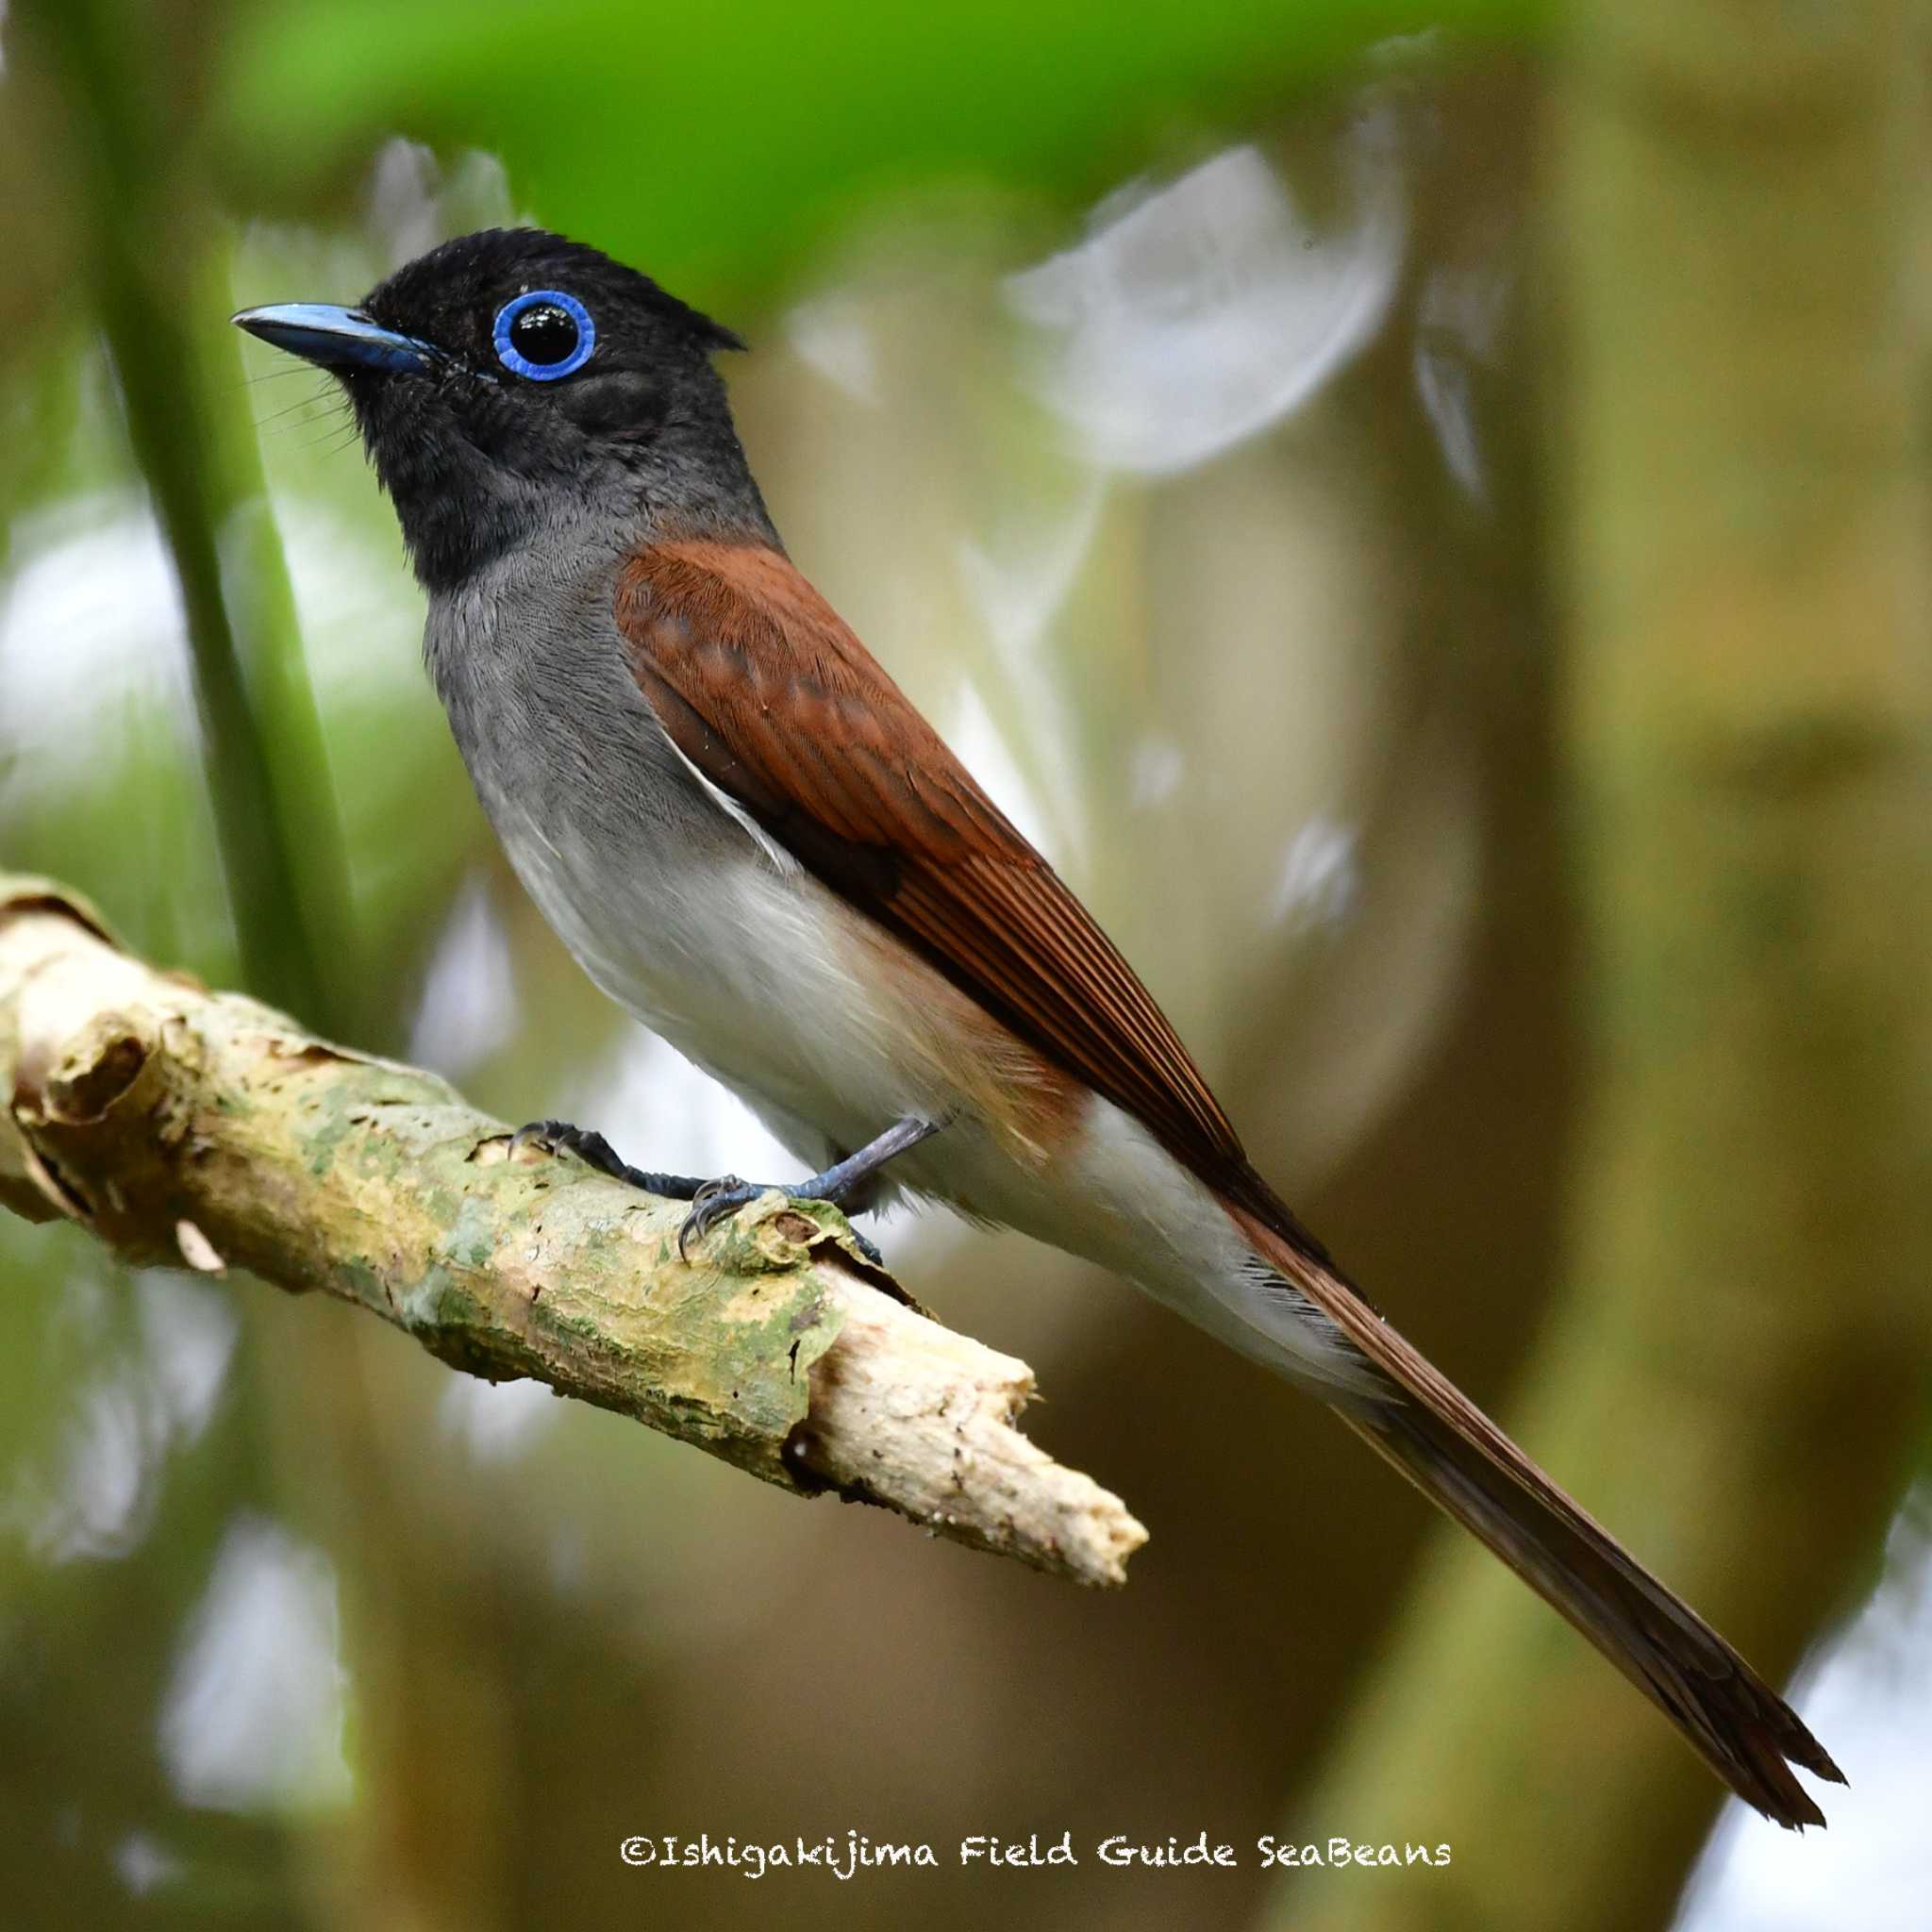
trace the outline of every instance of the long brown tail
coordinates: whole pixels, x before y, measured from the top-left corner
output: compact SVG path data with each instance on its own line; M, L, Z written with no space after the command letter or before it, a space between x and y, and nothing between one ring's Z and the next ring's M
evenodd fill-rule
M1418 1488L1475 1535L1571 1623L1657 1706L1726 1784L1761 1813L1790 1828L1824 1824L1824 1815L1791 1773L1790 1762L1836 1783L1844 1776L1798 1717L1725 1641L1636 1560L1353 1290L1283 1210L1288 1235L1241 1206L1228 1208L1261 1256L1345 1335L1391 1384L1387 1396L1336 1404L1343 1419Z

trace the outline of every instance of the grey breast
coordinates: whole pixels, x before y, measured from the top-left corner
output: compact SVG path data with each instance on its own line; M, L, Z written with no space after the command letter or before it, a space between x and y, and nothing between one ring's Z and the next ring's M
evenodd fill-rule
M695 869L738 856L744 836L713 804L660 727L631 674L613 611L618 567L629 545L565 528L493 559L463 585L432 596L425 640L426 663L480 801L527 890L594 978L633 1007L640 1004L640 949L648 948L655 895L689 890Z

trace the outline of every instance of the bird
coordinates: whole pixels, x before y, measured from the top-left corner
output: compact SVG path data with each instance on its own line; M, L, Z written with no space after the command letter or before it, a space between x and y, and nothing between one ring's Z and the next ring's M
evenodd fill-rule
M1788 1828L1825 1823L1791 1767L1843 1783L1839 1767L1788 1705L1717 1632L1624 1548L1387 1321L1247 1158L1233 1124L1155 999L1069 887L1009 821L788 554L755 480L716 362L741 337L605 252L540 228L518 226L455 238L403 264L354 306L293 302L242 310L237 325L338 377L426 600L425 659L481 805L524 887L597 987L748 1104L809 1174L783 1191L861 1212L907 1195L928 1198L1097 1262L1321 1399L1403 1475L1495 1553L1649 1698L1731 1790ZM690 1205L680 1251L760 1189L734 1178L658 1174L627 1165L594 1130L541 1120L521 1136Z

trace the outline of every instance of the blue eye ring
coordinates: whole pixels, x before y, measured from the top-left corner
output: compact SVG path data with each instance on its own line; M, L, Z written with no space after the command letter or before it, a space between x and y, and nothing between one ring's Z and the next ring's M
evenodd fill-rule
M518 294L498 310L493 325L493 345L499 361L512 374L536 381L554 381L572 375L589 360L595 347L595 327L588 309L575 297L558 290L533 290ZM511 332L516 322L529 309L546 306L559 310L575 324L578 334L575 347L562 359L548 364L532 361L515 347Z

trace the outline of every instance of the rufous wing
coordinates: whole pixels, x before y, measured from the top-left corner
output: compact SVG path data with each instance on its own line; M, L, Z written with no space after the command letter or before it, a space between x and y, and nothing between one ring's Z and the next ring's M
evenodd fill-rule
M1111 942L1046 861L1008 822L835 611L781 553L764 546L686 540L643 547L622 567L615 610L639 685L683 756L806 868L858 909L909 942L960 988L1049 1058L1142 1122L1178 1158L1208 1179L1251 1174L1233 1128L1164 1015Z

